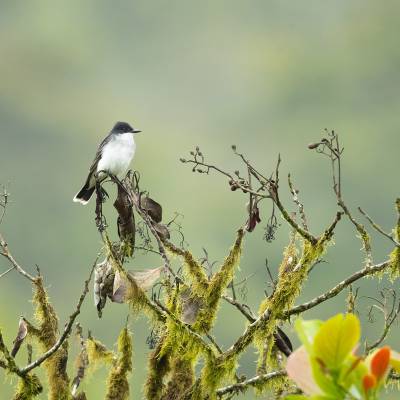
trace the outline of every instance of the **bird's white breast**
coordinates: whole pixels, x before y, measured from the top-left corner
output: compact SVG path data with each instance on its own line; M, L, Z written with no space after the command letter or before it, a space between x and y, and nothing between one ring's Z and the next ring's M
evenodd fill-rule
M117 176L125 175L129 167L131 161L135 153L136 146L134 140L133 133L126 133L117 135L104 146L100 160L97 167L97 172L105 170Z

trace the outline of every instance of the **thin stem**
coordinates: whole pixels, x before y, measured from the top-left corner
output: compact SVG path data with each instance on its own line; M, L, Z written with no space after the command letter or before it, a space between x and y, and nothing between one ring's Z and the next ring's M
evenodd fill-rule
M387 238L392 242L395 246L400 247L400 243L393 237L393 235L386 232L376 223L373 220L361 207L358 207L359 212L365 217L374 229Z
M0 254L6 258L13 265L13 269L15 269L22 275L33 283L37 280L36 279L22 268L13 257L9 250L8 245L4 238L0 232L0 246L1 246L3 250Z

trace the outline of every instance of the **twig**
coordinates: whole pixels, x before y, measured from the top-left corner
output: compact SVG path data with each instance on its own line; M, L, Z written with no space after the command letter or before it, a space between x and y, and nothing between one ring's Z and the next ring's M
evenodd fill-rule
M15 267L14 266L10 268L1 274L0 275L0 280L3 276L7 275L10 271L14 270Z
M237 179L231 174L212 164L205 163L204 160L195 159L191 160L181 159L181 162L194 164L193 171L196 171L196 166L202 166L207 170L201 171L208 174L210 170L214 170L227 177L232 184L237 188L235 189L241 189L245 193L250 193L259 198L270 198L270 196L266 194L261 193L260 191L256 191L249 187L245 186Z
M88 358L86 342L83 336L83 332L82 328L78 322L76 325L76 333L80 343L80 352L78 356L77 367L77 372L75 377L72 383L71 395L75 398L79 387L81 383L85 376L85 372L89 364L89 358Z
M395 246L400 247L400 243L395 239L393 235L386 232L377 224L373 221L371 217L360 207L358 207L359 212L366 218L373 228L391 241Z
M280 200L278 193L277 187L273 188L275 189L272 189L274 194L272 195L273 199L273 200L280 211L284 219L295 229L298 234L308 241L313 244L317 244L317 238L311 234L308 230L304 229L292 218L283 205Z
M245 304L240 303L234 299L226 295L222 295L222 298L232 305L236 307L247 319L249 321L252 323L256 321L256 318L253 313L247 305Z
M400 313L400 301L396 308L397 299L396 292L390 290L393 300L392 306L389 314L386 307L387 303L387 298L383 290L381 293L384 299L384 303L382 304L382 308L378 307L384 314L385 318L385 322L384 327L382 333L378 339L374 343L370 345L366 344L365 349L367 354L379 346L386 338L389 333L391 327L397 318Z
M294 203L298 206L299 212L301 218L302 224L304 229L308 231L307 219L304 210L304 205L299 201L298 196L298 190L294 188L293 184L291 180L291 176L289 172L288 177L288 183L290 190L291 191Z
M292 346L289 339L285 333L278 327L274 333L275 345L280 351L288 357L292 351ZM251 323L255 322L256 318L250 308L247 304L242 304L228 296L224 295L222 297L229 303L237 308L247 319Z
M9 260L9 262L13 265L13 269L15 269L22 275L33 283L35 282L35 278L24 270L16 261L13 257L9 250L8 245L4 239L0 232L0 245L3 250L0 254Z
M338 199L338 204L343 210L346 215L355 227L356 229L359 233L364 246L364 248L366 255L366 259L367 265L371 265L373 261L371 244L369 236L364 226L356 221L356 220L353 216L341 197L339 198Z

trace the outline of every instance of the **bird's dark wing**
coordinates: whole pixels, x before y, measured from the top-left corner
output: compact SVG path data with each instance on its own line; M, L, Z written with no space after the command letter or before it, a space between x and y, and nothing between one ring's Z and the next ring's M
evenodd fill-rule
M89 177L91 177L97 171L97 167L102 155L102 152L104 148L110 141L112 137L110 133L100 144L97 151L94 159L90 168L89 173Z

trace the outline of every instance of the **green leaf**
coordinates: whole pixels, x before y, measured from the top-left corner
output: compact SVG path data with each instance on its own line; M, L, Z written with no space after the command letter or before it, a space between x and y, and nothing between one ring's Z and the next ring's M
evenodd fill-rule
M304 345L310 355L313 353L313 344L315 336L323 324L323 322L319 320L310 320L306 321L300 318L295 321L295 328L298 334L299 338Z
M330 371L339 371L344 361L351 353L357 344L360 338L360 323L357 317L352 314L342 315L344 314L338 314L338 315L324 322L318 331L314 338L313 353Z
M338 381L341 387L345 388L355 399L363 399L364 392L362 382L363 377L369 373L369 370L364 360L358 357L351 355L345 361L341 369L340 374Z
M314 379L319 387L326 396L333 399L338 400L345 398L345 392L338 386L333 377L328 371L323 370L319 361L315 357L311 357L310 362L311 360L311 365Z

